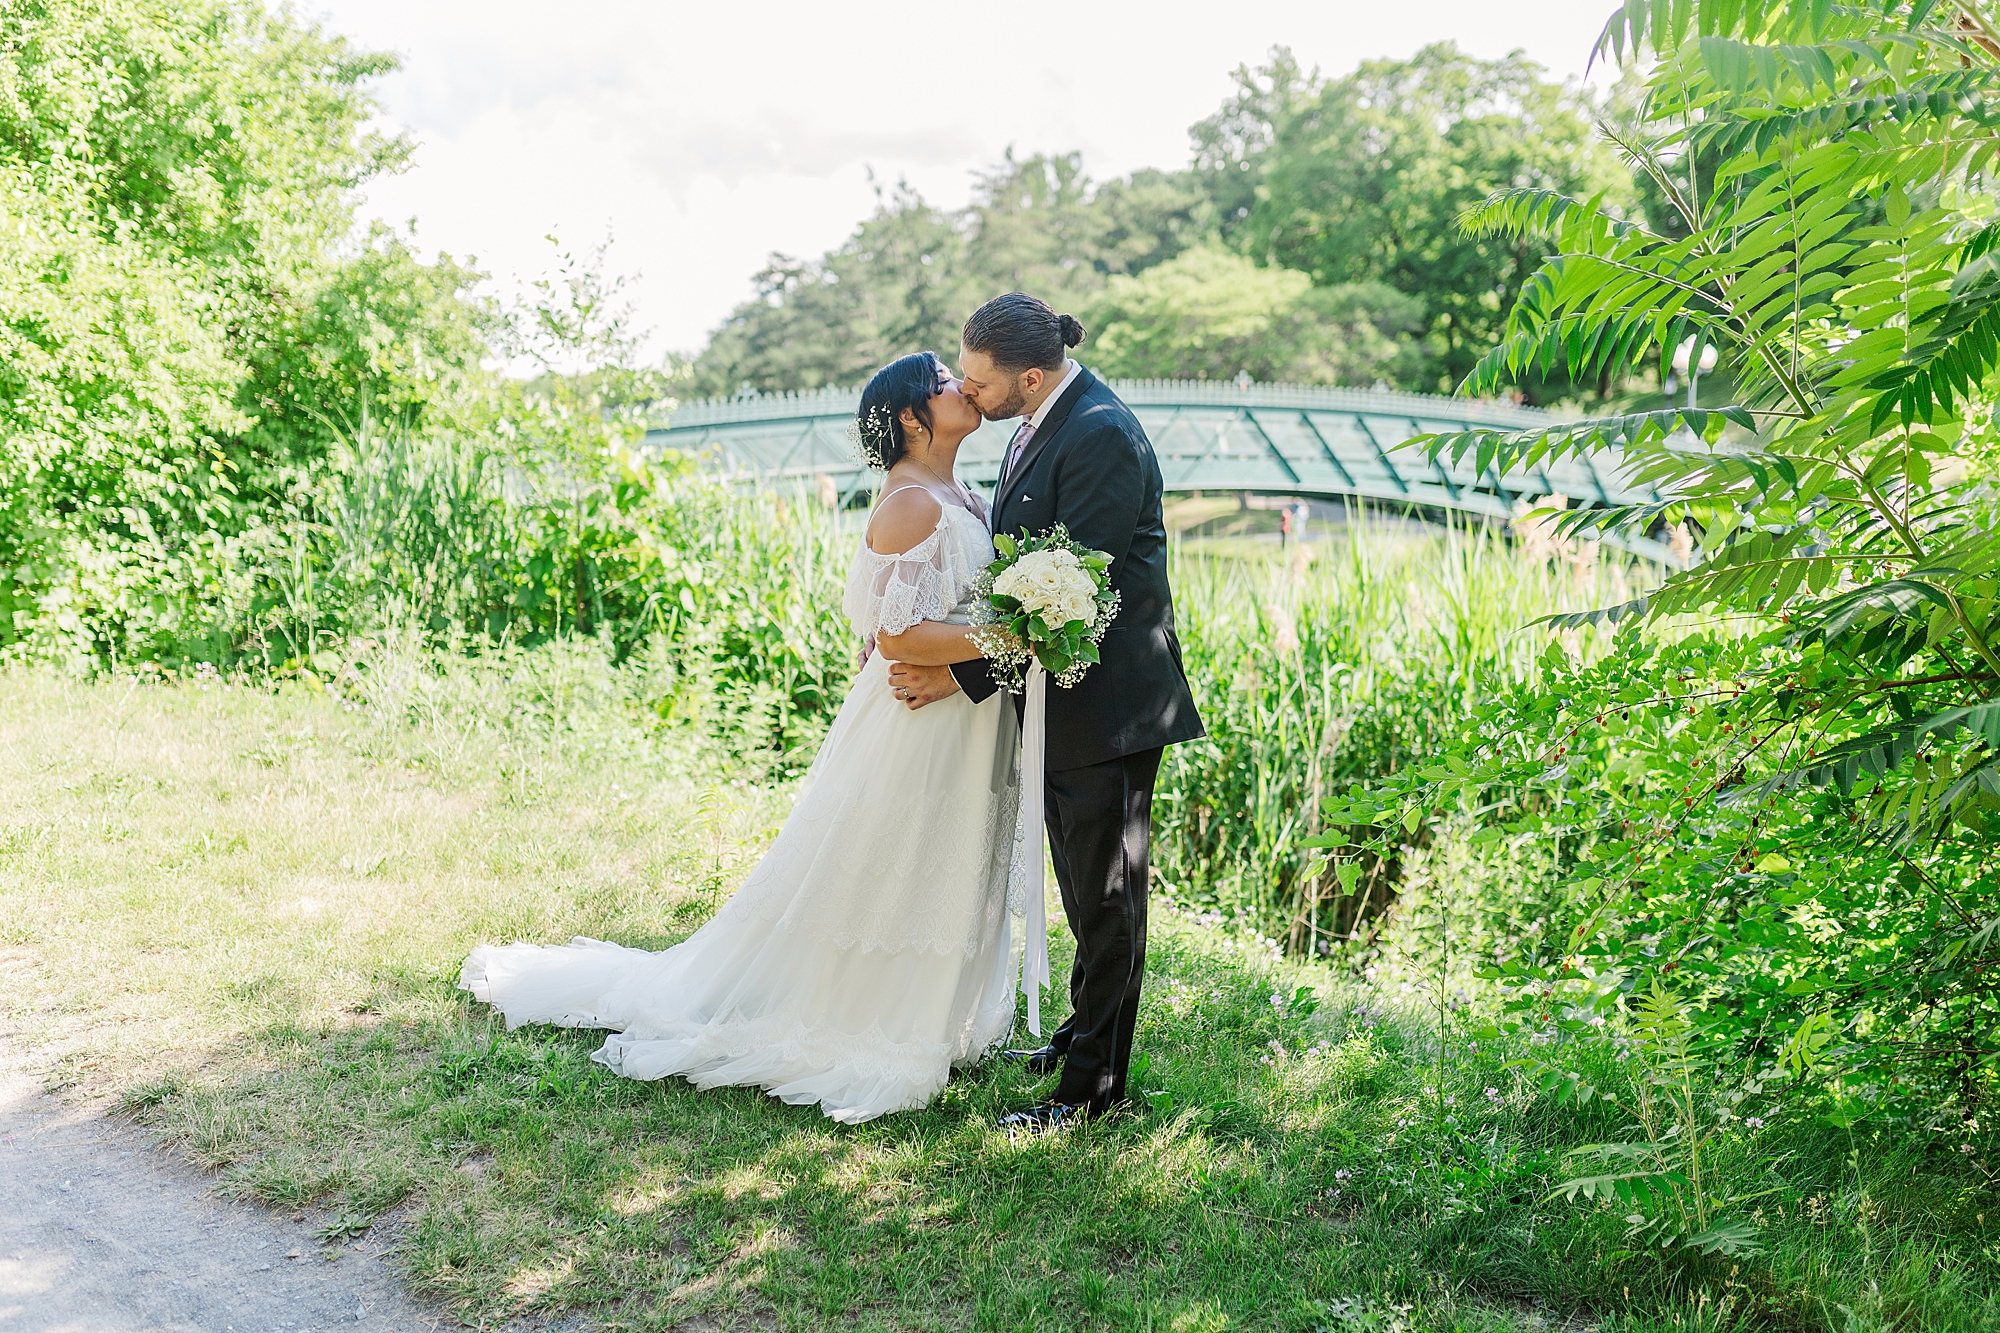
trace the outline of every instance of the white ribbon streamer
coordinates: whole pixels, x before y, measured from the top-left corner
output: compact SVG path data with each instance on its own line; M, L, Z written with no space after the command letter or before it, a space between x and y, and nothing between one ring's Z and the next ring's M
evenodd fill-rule
M1030 858L1024 904L1025 934L1021 979L1027 994L1029 1032L1041 1036L1041 992L1049 980L1045 886L1044 766L1045 762L1047 673L1039 661L1031 659L1027 668L1022 743L1021 788L1024 831L1022 854Z

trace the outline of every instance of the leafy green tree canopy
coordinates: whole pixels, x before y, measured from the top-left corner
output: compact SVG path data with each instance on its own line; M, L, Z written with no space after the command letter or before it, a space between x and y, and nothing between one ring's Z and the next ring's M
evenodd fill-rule
M776 391L858 381L897 355L928 348L955 359L960 326L977 305L1003 290L1030 290L1061 306L1079 307L1113 275L1138 273L1201 239L1211 228L1206 196L1186 174L1146 170L1098 186L1083 173L1078 154L1009 159L982 179L969 207L957 213L938 209L904 186L883 192L876 211L843 245L812 262L777 255L756 278L756 295L732 312L694 363L695 392Z
M1546 80L1540 68L1517 53L1496 61L1478 61L1448 43L1427 47L1409 61L1371 61L1300 101L1306 81L1287 56L1273 63L1262 92L1251 84L1241 98L1244 113L1281 115L1263 148L1252 120L1233 131L1237 157L1256 181L1256 198L1237 235L1243 248L1261 261L1307 273L1320 286L1374 280L1423 300L1427 318L1425 388L1448 388L1466 373L1498 332L1522 285L1545 251L1539 237L1462 233L1458 216L1500 188L1544 187L1587 197L1605 193L1616 203L1630 193L1627 175L1593 131L1594 104L1584 90Z
M1226 379L1242 371L1259 380L1357 384L1399 380L1422 362L1413 337L1423 326L1423 303L1376 282L1316 288L1307 276L1294 270L1260 266L1217 242L1191 248L1135 277L1115 275L1087 309L1092 364L1103 372L1119 376Z
M0 644L31 633L58 633L88 656L137 650L142 643L199 641L237 548L250 496L271 464L324 449L329 412L355 409L358 390L381 388L400 405L425 399L418 382L477 363L478 342L461 299L475 276L468 267L420 265L400 243L377 239L343 262L357 184L404 161L406 145L371 132L367 81L393 66L285 13L225 0L0 0L0 346Z

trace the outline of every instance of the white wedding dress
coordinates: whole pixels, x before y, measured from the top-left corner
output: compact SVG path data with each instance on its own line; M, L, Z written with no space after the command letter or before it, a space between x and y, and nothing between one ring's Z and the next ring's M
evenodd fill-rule
M856 678L772 847L713 918L685 942L657 954L581 937L564 946L509 945L474 949L459 984L503 1013L509 1026L540 1022L613 1031L593 1058L624 1076L648 1080L680 1074L701 1088L747 1084L850 1124L926 1105L945 1084L952 1066L975 1061L1010 1031L1016 1009L1007 892L1017 833L1019 724L1004 693L976 705L959 693L913 712L887 686L888 663L878 652ZM859 633L895 634L924 619L968 623L972 580L994 556L984 523L963 509L947 505L931 536L904 554L876 555L863 539L852 564L844 610Z

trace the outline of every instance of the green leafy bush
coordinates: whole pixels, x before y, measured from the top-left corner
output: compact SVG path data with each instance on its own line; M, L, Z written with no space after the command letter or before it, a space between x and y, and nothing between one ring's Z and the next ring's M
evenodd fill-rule
M271 496L294 486L328 443L327 415L360 412L372 397L401 407L428 400L417 381L476 367L481 348L465 329L481 316L464 298L476 275L445 260L425 266L388 238L345 256L356 184L402 160L406 145L370 132L367 81L394 66L289 15L246 4L3 0L0 21L8 55L0 74L0 643L95 664L142 658L229 660L238 649L245 566L265 543L252 529Z
M1654 502L1559 516L1557 533L1642 528L1690 534L1691 562L1650 594L1551 623L1621 626L1613 653L1588 665L1551 653L1542 682L1490 705L1431 763L1328 805L1328 820L1376 830L1362 842L1384 850L1409 830L1479 814L1488 846L1534 842L1561 849L1561 860L1523 895L1547 929L1495 960L1512 1022L1586 1048L1652 1004L1685 1016L1684 1049L1716 1078L1802 1084L1820 1113L1844 1126L1872 1117L1909 1129L1964 1129L1991 1098L1997 1059L2000 811L2000 546L1993 489L1981 477L1999 348L1990 169L2000 42L1974 7L1697 4L1626 8L1606 30L1605 51L1650 68L1639 120L1615 138L1683 223L1663 235L1602 205L1533 189L1502 192L1467 217L1481 235L1554 234L1557 251L1527 281L1503 337L1465 382L1478 392L1533 374L1604 375L1713 346L1738 396L1729 406L1592 418L1527 433L1465 431L1428 440L1432 452L1507 470L1615 443ZM1712 186L1687 165L1717 160Z

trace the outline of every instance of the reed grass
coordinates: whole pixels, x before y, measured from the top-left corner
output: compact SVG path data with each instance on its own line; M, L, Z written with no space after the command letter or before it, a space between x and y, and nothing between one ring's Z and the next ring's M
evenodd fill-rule
M1544 615L1622 601L1652 576L1646 568L1590 545L1538 558L1501 532L1479 526L1414 531L1356 514L1317 541L1275 550L1272 545L1184 542L1173 565L1177 616L1187 669L1210 735L1168 752L1156 804L1158 862L1163 879L1182 900L1284 939L1294 952L1324 952L1381 911L1394 891L1395 865L1373 865L1357 894L1340 900L1302 841L1319 831L1319 801L1354 781L1393 773L1431 750L1473 707L1515 684L1534 680L1549 646L1590 657L1604 649L1609 635L1592 628L1556 636L1530 623Z

